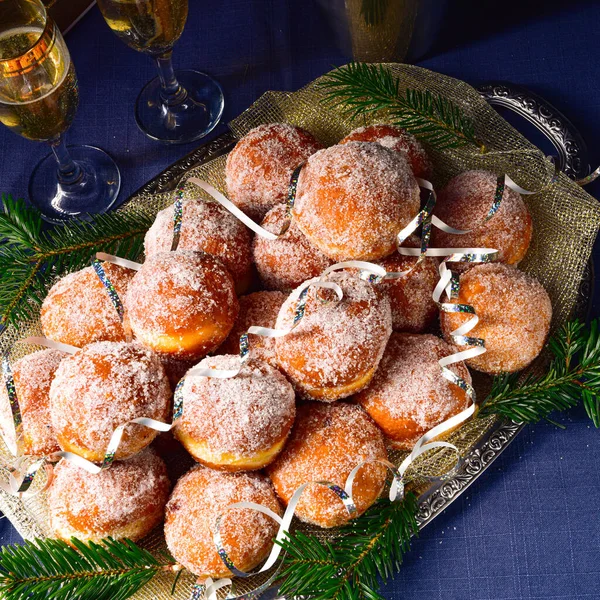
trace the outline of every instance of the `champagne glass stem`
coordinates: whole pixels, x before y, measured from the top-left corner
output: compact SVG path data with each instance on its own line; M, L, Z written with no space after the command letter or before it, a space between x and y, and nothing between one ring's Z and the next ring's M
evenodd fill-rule
M169 51L155 58L158 70L161 87L161 97L164 103L168 106L172 106L182 103L187 97L187 92L180 84L177 79L173 68L172 59L172 51Z
M79 181L82 177L83 173L79 164L72 159L67 148L64 135L60 135L55 139L49 142L53 153L58 163L58 179L61 184L66 185L71 185Z

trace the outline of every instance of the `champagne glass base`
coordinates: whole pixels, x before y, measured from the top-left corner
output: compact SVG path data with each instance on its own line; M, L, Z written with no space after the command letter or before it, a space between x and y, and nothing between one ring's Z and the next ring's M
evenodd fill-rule
M60 223L75 217L87 220L95 214L101 214L110 209L116 201L121 185L121 178L119 170L112 158L105 151L92 146L83 145L79 146L67 146L71 157L81 168L82 174L78 181L66 185L58 181L58 171L55 156L51 153L39 162L32 173L29 183L29 197L32 204L40 210L43 219L51 223Z
M175 71L178 82L187 92L186 97L179 103L167 105L161 95L161 85L158 77L150 81L142 90L136 102L136 121L141 131L154 140L175 144L192 142L204 137L214 129L222 116L224 104L223 92L219 84L206 74L193 70Z

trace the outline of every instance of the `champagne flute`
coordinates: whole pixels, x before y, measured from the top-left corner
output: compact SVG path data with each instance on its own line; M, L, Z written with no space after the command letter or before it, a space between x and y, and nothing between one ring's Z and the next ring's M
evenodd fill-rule
M120 187L120 175L116 164L103 150L90 146L66 146L64 134L73 121L78 105L78 90L76 74L67 47L58 28L48 16L41 0L0 0L0 121L15 133L27 139L48 142L52 150L35 168L29 182L30 201L40 210L44 218L51 222L59 222L75 216L85 218L90 214L106 212L116 200Z
M184 143L196 140L208 134L217 125L223 110L224 100L220 85L206 74L194 70L174 71L172 63L172 48L183 32L188 12L188 0L98 0L99 7L108 25L119 38L132 48L153 57L158 67L158 77L150 81L142 90L137 100L135 116L139 128L150 138L170 143Z

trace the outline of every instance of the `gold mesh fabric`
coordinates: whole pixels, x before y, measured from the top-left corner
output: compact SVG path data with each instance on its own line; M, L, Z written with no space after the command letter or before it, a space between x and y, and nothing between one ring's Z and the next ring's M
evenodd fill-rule
M434 184L439 187L451 177L466 169L483 168L499 174L507 173L522 187L541 192L524 198L533 216L534 234L532 245L521 267L538 278L549 292L554 308L553 328L571 318L577 299L580 282L600 223L600 207L596 201L563 174L550 186L553 167L540 151L503 120L472 88L463 82L413 66L390 64L389 68L400 78L401 86L437 92L452 100L475 121L478 139L485 143L488 153L480 154L477 149L466 148L441 152L429 151L435 166ZM306 128L326 144L333 144L355 127L378 119L372 115L364 121L351 123L340 111L324 105L317 80L297 92L268 92L229 125L238 138L260 123L283 121ZM44 494L21 500L0 492L0 507L25 539L49 535L48 516ZM412 486L418 492L424 491L428 485L424 475L438 475L454 465L454 453L439 451L425 456L411 468ZM188 599L193 576L185 573L178 585L176 594L171 597L172 574L165 574L158 577L134 597L141 600ZM493 426L495 418L470 421L448 437L464 455ZM9 351L13 361L34 349L13 343L20 338L40 333L39 323L36 319L21 324L20 331L10 327L0 339L0 350ZM224 177L225 157L221 157L192 170L191 174L206 180L222 191L226 192ZM152 215L174 201L173 194L135 196L120 211L141 207ZM154 551L166 548L160 528L143 541L143 545ZM329 540L335 539L335 531L323 530L296 523L296 527ZM237 580L236 585L238 593L252 589L258 581ZM185 193L203 197L203 191L189 184ZM398 464L404 455L394 451L391 458ZM171 462L180 463L184 457L173 456ZM54 282L49 277L48 288Z

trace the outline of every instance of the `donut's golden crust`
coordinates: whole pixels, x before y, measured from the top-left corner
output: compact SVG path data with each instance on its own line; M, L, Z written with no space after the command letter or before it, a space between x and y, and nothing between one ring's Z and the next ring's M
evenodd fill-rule
M380 259L394 252L397 234L418 214L420 202L420 190L404 155L377 144L361 142L351 142L322 150L311 156L300 174L293 212L293 216L300 229L317 248L330 258L336 261L356 259L367 260Z
M55 373L61 361L66 355L58 350L46 349L28 355L12 364L12 370L17 400L19 405L22 421L21 425L17 429L17 437L22 445L21 452L26 455L47 455L60 449L51 426L49 406L49 392L51 383ZM5 438L14 440L13 419L6 387L3 383L0 387L0 428Z
M117 427L135 418L147 417L167 423L170 416L171 394L169 383L159 359L154 353L138 344L110 342L96 342L63 359L58 368L50 389L50 410L52 425L61 449L76 453L91 461L101 463L113 432ZM151 443L159 432L136 424L126 427L116 455L116 459L124 459L138 452Z
M436 258L425 258L420 264L414 267L417 257L402 256L396 252L378 263L389 272L402 272L414 266L412 271L406 276L396 279L384 279L379 285L386 293L389 299L392 313L393 330L414 333L422 333L430 327L437 317L438 311L437 304L433 301L432 294L440 276L438 271L439 263Z
M274 329L279 311L287 297L283 292L275 291L259 291L240 297L239 302L240 310L233 327L227 339L218 349L217 354L239 354L240 336L248 331L251 326L259 326ZM278 367L275 352L275 339L251 334L249 340L251 357L263 360L272 366Z
M244 224L217 203L196 199L183 201L181 229L177 250L202 251L220 258L233 277L237 294L245 293L251 282L252 274L251 239L249 231ZM146 257L162 252L170 252L173 240L173 222L174 204L158 213L153 225L146 234L144 243Z
M247 571L257 566L270 552L278 526L274 521L262 513L248 509L226 510L232 504L243 501L261 504L281 515L283 511L268 480L260 475L240 473L224 473L199 466L192 469L178 481L167 505L165 523L165 538L169 549L176 560L196 575L202 577L228 577L232 574L219 557L213 539L217 517L222 515L220 531L224 546L230 558L238 569Z
M226 178L227 190L231 201L252 218L259 222L270 209L286 200L290 180L293 170L305 161L312 154L323 147L310 133L297 127L282 123L272 123L261 125L253 129L241 139L227 157L226 168Z
M391 332L391 312L388 298L374 286L358 277L357 273L340 271L327 275L327 280L340 285L344 295L341 301L331 300L323 303L322 294L335 296L330 292L311 287L308 293L303 317L290 333L275 340L278 363L300 394L304 397L330 402L357 392L368 384L378 365ZM292 325L299 291L295 290L282 306L277 322L277 329L290 329Z
M540 353L548 336L552 315L551 301L546 291L537 280L513 267L499 263L475 266L460 276L460 291L458 297L450 302L473 305L480 321L467 335L485 339L486 353L466 361L470 367L488 373L515 372L527 367ZM459 313L440 313L441 328L446 337L467 320L469 316Z
M288 291L295 288L305 281L319 275L332 264L331 260L310 242L300 230L293 219L287 231L274 240L270 240L259 235L255 236L253 243L253 256L261 282L267 289ZM266 214L261 226L271 232L277 234L281 232L286 220L287 209L285 205L277 205Z
M467 407L468 401L466 394L461 388L442 377L439 360L454 353L458 350L441 339L429 334L419 335L394 333L391 337L378 370L371 384L355 397L386 435L392 447L409 450L424 433ZM472 378L463 362L449 367L452 371L470 383Z
M162 521L170 489L170 484L165 463L151 450L147 449L126 461L117 461L109 468L94 475L64 460L55 468L54 477L48 495L51 528L55 537L69 542L72 537L85 541L99 541L109 536L115 539L129 538L135 541L145 536Z
M505 186L500 208L490 220L484 220L493 204L497 183L497 175L484 171L466 171L453 178L438 195L435 211L436 216L452 227L465 230L474 230L462 235L453 235L436 228L432 228L432 245L439 247L481 247L497 249L499 262L516 265L525 257L532 238L533 226L530 214L520 194Z
M232 277L219 259L204 252L183 251L159 253L148 258L131 282L125 301L127 316L135 338L144 345L161 354L171 355L177 358L187 360L199 359L216 349L228 336L238 312L238 304Z
M433 169L432 164L423 147L415 136L400 128L387 124L377 124L359 128L353 131L338 143L343 144L353 141L378 143L395 151L404 153L410 165L415 177L427 179L431 177Z
M52 286L42 305L40 316L40 321L44 335L53 340L78 347L97 341L125 341L125 332L119 316L105 288L92 267L88 267L65 276ZM104 270L120 298L124 298L129 284L134 275L134 271L109 263L103 263Z
M303 484L318 481L327 481L344 488L348 476L355 467L369 459L388 460L382 433L367 414L359 406L341 402L330 404L309 402L298 405L296 421L289 441L284 450L267 471L279 497L287 504L298 487ZM301 520L326 528L342 525L351 518L337 495L326 487L311 483L305 490L296 508L296 514ZM360 515L377 500L384 486L387 474L385 466L369 461L357 473L353 487L353 499Z
M295 397L293 387L280 372L263 361L251 358L243 366L241 371L236 377L226 379L186 376L182 391L184 402L183 415L178 421L174 430L175 435L193 457L199 462L213 468L231 471L254 470L262 468L271 462L283 447L293 424L295 413ZM222 355L204 359L198 366L221 369L235 369L239 364L239 355Z

